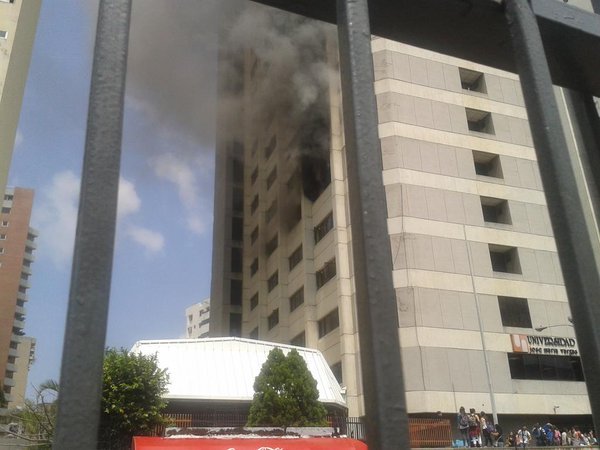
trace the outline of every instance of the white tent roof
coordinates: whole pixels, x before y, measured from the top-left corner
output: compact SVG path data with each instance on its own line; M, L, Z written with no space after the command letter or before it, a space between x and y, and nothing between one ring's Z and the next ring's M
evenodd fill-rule
M321 353L317 350L269 342L238 338L221 338L139 341L132 347L132 352L148 355L156 354L159 367L167 369L169 376L169 386L165 398L170 399L245 401L251 401L254 394L253 383L270 351L278 346L286 354L292 349L296 349L306 362L309 370L317 382L320 402L331 403L347 406L341 394L341 388Z

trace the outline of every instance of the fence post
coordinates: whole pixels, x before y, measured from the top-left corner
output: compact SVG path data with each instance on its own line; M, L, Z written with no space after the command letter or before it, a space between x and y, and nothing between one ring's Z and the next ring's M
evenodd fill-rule
M120 164L122 124L131 0L100 0L93 67L83 170L67 320L63 349L56 433L53 448L57 450L95 450L99 426L104 350L111 279Z

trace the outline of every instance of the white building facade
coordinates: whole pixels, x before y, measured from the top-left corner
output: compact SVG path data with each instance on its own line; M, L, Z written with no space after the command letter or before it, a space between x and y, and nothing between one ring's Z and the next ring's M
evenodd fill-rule
M439 411L452 417L460 406L498 414L506 420L561 423L591 417L589 404L560 267L518 78L513 74L375 37L372 42L381 147L382 181L386 190L388 223L408 410L414 417ZM274 66L261 60L251 48L243 56L243 137L218 136L215 208L213 287L233 278L242 280L241 305L231 303L226 291L213 290L212 335L229 335L230 313L241 315L241 336L319 349L345 389L350 416L364 415L352 259L352 242L339 79L334 38L323 39L323 51L330 66L325 102L327 137L316 144L302 138L303 121L292 127L288 116L275 113L263 127L253 126L256 94ZM241 194L244 203L236 214L231 212ZM241 225L242 237L234 242L230 238ZM313 148L306 159L305 146Z
M206 299L185 309L186 319L186 336L188 339L199 338L205 338L209 336L210 316L210 299Z

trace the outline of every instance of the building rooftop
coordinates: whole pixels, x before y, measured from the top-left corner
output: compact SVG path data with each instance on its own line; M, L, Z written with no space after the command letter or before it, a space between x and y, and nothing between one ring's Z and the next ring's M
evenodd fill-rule
M306 362L309 370L317 382L320 402L346 406L340 386L321 353L317 350L257 340L227 337L223 338L160 340L137 341L132 348L132 352L148 355L156 354L159 367L167 369L169 376L168 392L165 397L171 399L242 401L251 401L254 394L253 383L271 350L277 346L286 354L292 349L296 349Z

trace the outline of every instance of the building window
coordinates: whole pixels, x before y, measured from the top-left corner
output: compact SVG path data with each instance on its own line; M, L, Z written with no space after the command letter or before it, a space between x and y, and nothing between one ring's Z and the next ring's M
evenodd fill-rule
M296 309L304 303L304 288L302 287L299 289L290 296L290 312L294 311Z
M581 364L581 359L577 356L567 356L539 355L524 353L508 353L507 355L512 379L531 380L562 381L585 381Z
M300 333L290 340L290 345L301 347L305 347L306 345L305 332Z
M6 240L7 235L5 234L0 234L0 240Z
M0 39L7 39L8 36L8 32L4 30L0 30Z
M483 93L487 93L484 75L482 72L472 70L464 68L459 68L459 75L462 89L472 91Z
M332 371L333 374L338 382L338 383L342 384L343 380L342 365L341 361L337 363L336 363L331 366L330 367Z
M233 241L235 241L239 242L243 241L243 218L239 217L233 217L232 220L232 226L231 237Z
M249 334L249 338L252 339L258 339L259 335L259 331L258 327L255 327Z
M527 299L523 298L499 296L498 297L500 313L503 326L509 327L532 328L531 318Z
M339 327L339 319L338 310L337 308L318 321L319 338L321 338L328 334Z
M274 167L267 177L266 181L266 185L268 191L269 190L277 178L277 167Z
M250 179L251 185L254 185L257 179L258 175L258 167L256 167L252 173Z
M289 216L287 216L288 228L288 230L292 230L301 220L302 216L302 208L300 204L299 204L289 209L291 212Z
M336 273L336 262L334 258L325 263L325 264L321 269L316 272L316 280L317 290L323 286L330 280L335 277Z
M468 128L471 131L488 134L494 134L494 129L493 124L492 117L490 112L483 111L469 108L465 108Z
M229 326L230 336L235 337L241 337L241 335L242 315L238 313L231 313L229 319L230 317Z
M480 197L484 221L490 223L512 224L508 203L506 200L489 197Z
M277 326L279 322L279 310L277 307L268 317L268 329L270 330Z
M314 239L316 244L326 236L329 231L333 228L333 215L331 211L314 229Z
M232 279L230 282L230 305L241 306L242 302L242 280L238 280Z
M250 299L250 309L251 311L255 309L258 306L259 302L259 295L257 291Z
M267 282L267 284L268 292L271 292L278 284L278 271L275 271L269 278Z
M273 136L270 141L268 145L265 149L265 160L268 160L272 154L276 147L277 143L277 141L276 136Z
M518 252L517 248L489 244L489 251L491 260L492 268L494 272L521 274L521 269L519 261Z
M259 266L258 258L255 258L250 267L250 274L251 276L255 275L258 270Z
M1 224L2 227L8 227L9 223L8 221L2 221Z
M231 272L236 273L240 273L242 272L243 262L242 250L241 248L233 247L231 250Z
M251 236L251 244L254 244L258 238L258 235L259 229L258 225L257 225L252 232L250 238Z
M258 207L259 202L259 198L256 194L252 201L250 210L251 214L254 214Z
M233 211L237 213L243 213L244 201L244 193L243 188L239 187L234 187L233 190L232 195Z
M10 214L11 210L11 208L9 207L2 207L1 213L4 214Z
M302 243L298 248L297 247L291 255L290 255L288 259L289 263L289 269L290 271L295 267L302 261L303 257L303 250Z
M236 183L242 184L244 179L244 167L243 162L237 159L233 159L232 166L233 177L233 181Z
M475 173L478 175L503 179L503 174L500 160L499 155L484 152L474 151L472 152L474 161Z
M278 207L277 200L274 200L269 207L265 214L265 219L267 223L269 223L275 215L277 212Z
M278 234L277 234L270 240L269 240L265 247L266 255L269 256L277 249L278 245Z

